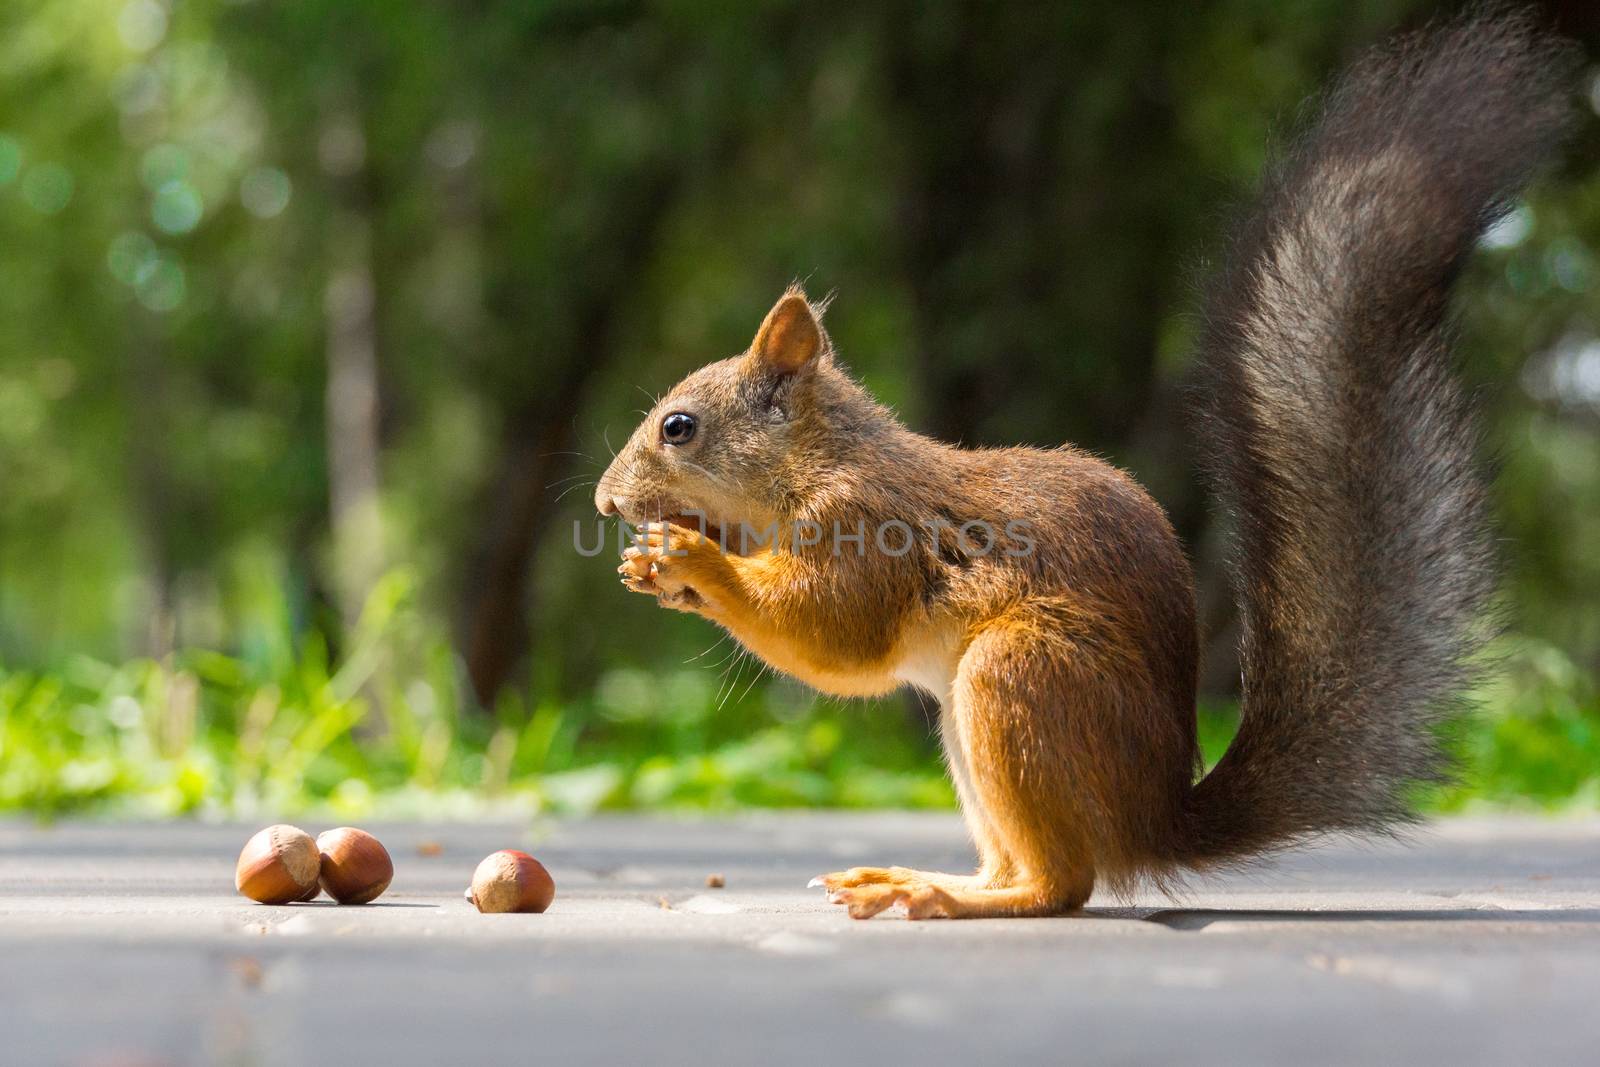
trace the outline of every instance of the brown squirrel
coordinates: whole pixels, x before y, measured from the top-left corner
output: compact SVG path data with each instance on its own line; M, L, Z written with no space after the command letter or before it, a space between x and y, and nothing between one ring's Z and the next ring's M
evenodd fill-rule
M646 528L619 568L627 587L716 622L767 663L833 695L881 695L909 683L939 700L942 745L981 864L972 876L870 866L822 876L816 883L859 919L901 903L911 918L1047 915L1080 908L1098 882L1121 893L1143 880L1166 889L1188 873L1233 865L1320 834L1389 831L1409 818L1408 792L1447 770L1437 731L1469 675L1495 578L1473 417L1449 374L1449 288L1482 231L1499 217L1564 131L1573 63L1568 49L1517 17L1474 17L1395 41L1360 60L1324 98L1307 133L1270 167L1258 208L1245 219L1209 299L1200 360L1200 412L1214 485L1237 527L1236 586L1243 618L1241 727L1222 761L1201 779L1196 734L1197 634L1190 564L1161 508L1123 472L1074 448L960 449L909 431L841 368L815 305L792 287L767 315L747 352L692 373L655 406L597 485L596 507ZM722 546L733 527L764 531L753 546Z

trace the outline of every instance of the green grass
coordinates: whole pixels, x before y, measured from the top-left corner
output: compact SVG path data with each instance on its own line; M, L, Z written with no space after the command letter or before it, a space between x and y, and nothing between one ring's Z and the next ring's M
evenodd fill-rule
M949 807L954 801L935 750L899 710L813 700L788 687L733 687L715 669L683 667L659 675L623 668L606 674L587 700L558 705L506 695L492 711L472 708L449 642L412 609L407 580L397 574L379 585L343 659L333 662L317 636L294 643L285 632L271 633L237 657L193 649L161 662L142 660L116 666L80 659L50 673L0 670L0 809L48 815L90 809L140 815L288 813L317 807L348 815L520 813L650 807L734 808L744 806Z
M346 654L335 662L315 636L294 642L286 632L270 633L236 656L192 649L163 662L137 661L116 666L80 659L51 672L0 670L0 810L47 816L84 810L145 816L284 814L319 808L344 816L514 814L608 808L869 807L953 807L936 747L897 703L878 706L817 700L789 686L760 686L738 694L713 669L680 667L660 674L622 668L605 675L587 699L560 705L507 696L490 712L471 708L450 644L413 609L404 576L391 576L376 592ZM1592 682L1552 649L1512 641L1503 652L1507 667L1481 695L1482 710L1459 732L1462 782L1425 799L1430 808L1600 806L1600 702ZM1208 762L1217 760L1232 734L1237 711L1222 704L1201 711L1201 740Z

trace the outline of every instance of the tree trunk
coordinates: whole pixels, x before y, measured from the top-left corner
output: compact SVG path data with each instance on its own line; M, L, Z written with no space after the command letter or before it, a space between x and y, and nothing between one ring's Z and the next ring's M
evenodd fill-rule
M329 114L322 131L322 161L335 186L335 207L329 234L325 303L327 372L325 399L326 438L333 561L333 586L346 631L356 624L369 592L385 566L380 501L379 364L372 226L373 206L366 180L364 149L358 115L346 110Z
M178 625L174 597L175 569L171 530L173 521L173 489L162 452L162 443L167 440L165 420L166 393L162 323L137 307L132 312L131 344L128 353L127 393L131 435L128 451L144 554L144 574L148 587L148 599L142 606L139 641L142 653L153 659L165 659L174 649Z
M551 486L571 470L575 419L596 376L616 359L616 326L648 265L678 179L673 172L663 171L644 177L630 196L610 215L615 227L595 236L616 270L592 282L575 300L571 349L548 357L556 372L553 380L525 396L507 416L500 455L480 526L481 536L467 566L462 617L463 645L469 677L478 701L488 707L528 653L535 638L528 614L528 589L533 557L553 518L560 487Z

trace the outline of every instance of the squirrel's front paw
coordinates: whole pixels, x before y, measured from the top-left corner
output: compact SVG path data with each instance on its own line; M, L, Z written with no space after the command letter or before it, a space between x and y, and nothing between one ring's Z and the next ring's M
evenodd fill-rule
M718 544L696 531L674 525L649 524L641 531L635 543L623 551L623 563L617 568L623 584L632 591L656 596L662 605L684 611L699 612L707 606L702 590L715 584L715 570L718 565L724 565Z
M655 596L662 606L693 612L703 605L703 601L691 587L680 585L675 588L666 587L659 581L660 575L655 563L643 550L629 549L622 564L617 569L623 585L631 591Z
M617 568L622 584L631 591L652 595L660 595L661 591L655 581L655 569L652 559L637 546L631 546L623 552L623 561Z

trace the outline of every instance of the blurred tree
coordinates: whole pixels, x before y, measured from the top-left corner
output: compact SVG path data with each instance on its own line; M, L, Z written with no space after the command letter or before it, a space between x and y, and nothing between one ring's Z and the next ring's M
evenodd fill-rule
M497 30L495 44L481 37L489 58L482 90L510 118L492 129L493 170L486 177L484 206L488 269L483 293L490 341L477 357L500 436L490 476L481 491L460 583L460 612L467 671L480 701L489 704L531 647L528 581L536 547L552 523L554 499L572 468L577 419L597 375L619 358L618 328L630 312L679 186L717 150L717 124L688 111L698 69L689 40L677 40L629 6L578 15L560 7ZM553 150L529 152L529 145L551 146Z

